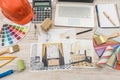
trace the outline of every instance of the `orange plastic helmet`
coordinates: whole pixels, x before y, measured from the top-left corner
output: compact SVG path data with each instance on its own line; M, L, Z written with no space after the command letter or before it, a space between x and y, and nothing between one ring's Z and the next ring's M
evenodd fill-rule
M28 1L29 0L0 0L0 6L3 14L9 19L14 22L18 24L23 24L21 25L28 23L30 20L31 22L31 20L33 17L33 13L32 8Z

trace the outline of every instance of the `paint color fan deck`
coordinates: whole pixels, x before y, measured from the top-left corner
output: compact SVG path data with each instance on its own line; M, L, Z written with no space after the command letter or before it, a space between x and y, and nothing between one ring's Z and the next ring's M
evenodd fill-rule
M14 44L21 40L26 34L28 32L28 28L14 25L4 24L2 27L2 29L0 33L0 46L9 46Z

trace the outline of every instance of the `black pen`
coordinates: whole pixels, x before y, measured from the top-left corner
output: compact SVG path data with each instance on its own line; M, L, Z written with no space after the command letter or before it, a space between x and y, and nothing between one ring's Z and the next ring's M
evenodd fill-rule
M90 30L86 30L81 32L76 33L76 35L77 35L88 32L94 30L92 29L88 29Z

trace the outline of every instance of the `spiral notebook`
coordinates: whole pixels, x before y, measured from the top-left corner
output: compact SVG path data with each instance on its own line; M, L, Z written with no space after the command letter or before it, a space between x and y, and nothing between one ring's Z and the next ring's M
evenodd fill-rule
M117 10L117 5L115 4L97 4L96 6L96 10L98 22L98 26L104 28L116 28L120 26L119 18Z

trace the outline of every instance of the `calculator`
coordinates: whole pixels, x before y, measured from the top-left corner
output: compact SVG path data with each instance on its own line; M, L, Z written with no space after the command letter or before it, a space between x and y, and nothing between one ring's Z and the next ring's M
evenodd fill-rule
M52 19L52 9L51 0L33 0L33 8L34 16L32 20L33 23L39 23L43 22L46 18L48 18Z

